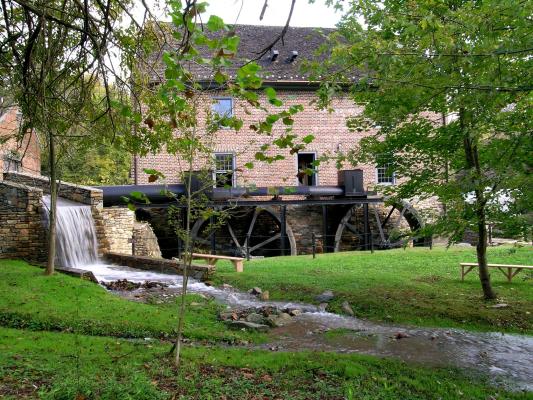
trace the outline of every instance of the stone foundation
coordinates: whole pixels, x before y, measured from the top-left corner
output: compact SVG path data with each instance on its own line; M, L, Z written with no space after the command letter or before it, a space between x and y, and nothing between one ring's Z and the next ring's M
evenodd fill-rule
M287 208L287 224L291 227L296 243L297 254L312 254L312 235L315 234L317 238L315 243L317 252L323 252L323 242L322 237L324 232L322 210L322 206L298 205L289 205Z
M128 255L113 253L106 253L103 257L108 261L117 264L127 266L133 268L154 271L162 273L177 274L182 275L183 273L184 265L174 260L167 260L167 259ZM216 267L208 265L192 264L189 272L189 276L198 280L206 280L214 271Z

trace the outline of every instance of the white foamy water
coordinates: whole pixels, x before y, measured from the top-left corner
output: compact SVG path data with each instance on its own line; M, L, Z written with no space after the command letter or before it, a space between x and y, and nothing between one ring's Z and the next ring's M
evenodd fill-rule
M70 201L62 198L58 198L56 218L56 259L58 264L64 267L68 267L79 268L89 264L94 264L98 263L97 244L96 232L90 206ZM50 207L51 199L49 195L43 197L44 210L43 217L45 225L49 227L49 216L48 211Z
M297 308L309 311L318 311L316 306L291 302L271 301L261 301L256 297L250 294L230 289L223 289L207 285L195 279L189 278L187 288L189 292L208 294L223 303L233 307L248 308L270 306L282 309L289 308ZM125 279L133 282L140 283L151 281L155 281L167 284L170 288L177 289L181 289L183 285L183 281L182 276L132 268L124 266L100 263L82 266L81 269L91 271L99 282L107 282Z

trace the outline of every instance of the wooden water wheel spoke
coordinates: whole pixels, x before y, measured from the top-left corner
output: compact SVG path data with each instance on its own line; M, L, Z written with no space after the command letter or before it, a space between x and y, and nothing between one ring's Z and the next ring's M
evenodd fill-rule
M400 228L399 227L406 211L406 208L403 208L401 211L400 215L394 225L394 229Z
M385 218L381 225L382 228L384 228L386 224L392 215L397 206L393 205L387 216Z
M358 232L356 227L353 225L347 222L346 221L345 225L351 232L357 235L360 233Z
M238 248L242 251L243 251L243 247L240 244L233 230L230 223L228 221L227 226L228 230L232 239Z
M252 252L256 250L273 241L281 238L281 233L278 233L272 237L267 239L260 243L250 248L249 251Z
M257 206L254 211L254 214L249 226L244 244L244 247L248 246L248 238L251 237L255 223L261 211Z
M379 214L374 204L373 207L373 211L376 219L377 225L379 229L380 237L382 241L382 243L386 243L388 242L385 236L383 228L381 225Z

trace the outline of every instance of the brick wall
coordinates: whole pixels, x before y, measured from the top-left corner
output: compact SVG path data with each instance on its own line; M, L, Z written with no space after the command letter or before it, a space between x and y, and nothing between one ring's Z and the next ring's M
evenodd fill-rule
M17 107L11 107L4 112L0 117L0 139L7 140L5 143L0 144L0 180L2 180L2 174L4 172L4 159L13 153L17 159L20 158L21 165L20 172L24 172L32 174L40 174L41 154L39 142L37 135L33 132L28 133L18 142L16 138L19 128L19 119Z
M234 114L245 122L240 132L228 129L221 129L215 134L212 147L213 152L223 152L234 153L236 157L237 177L237 185L242 186L254 184L258 186L297 186L297 154L291 155L289 150L274 150L271 154L282 154L286 159L270 164L255 161L254 156L262 144L269 143L284 132L284 126L281 122L274 128L272 137L257 134L248 127L266 116L263 111L238 103L234 107ZM280 111L292 105L302 104L305 110L294 117L294 134L303 137L311 134L315 136L315 141L308 145L304 151L316 153L316 157L353 149L362 137L366 136L371 132L349 132L346 126L346 118L362 111L348 98L337 98L333 104L333 112L316 110L312 103L316 98L315 91L298 91L278 90L278 96L285 104L278 110ZM180 171L180 164L177 158L166 153L155 154L138 159L138 183L148 183L147 176L143 171L144 168L157 168L167 176L169 182L177 182ZM338 185L338 172L334 160L323 164L318 168L318 185ZM345 169L360 168L364 170L365 187L372 187L376 182L376 172L374 166L370 165L353 166L345 165ZM200 132L205 124L204 112L199 112ZM269 105L262 94L260 98L263 105L275 112L276 108ZM199 159L193 169L202 169L206 160ZM256 168L249 170L243 166L250 161L254 162ZM206 96L202 101L209 107L210 99ZM206 135L203 142L208 143L209 139Z

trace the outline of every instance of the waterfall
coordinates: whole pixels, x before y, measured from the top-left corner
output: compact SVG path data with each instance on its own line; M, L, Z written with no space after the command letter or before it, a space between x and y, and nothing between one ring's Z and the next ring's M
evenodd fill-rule
M90 206L70 201L62 198L58 198L56 218L56 262L63 267L68 267L79 268L84 266L98 263L97 245L96 232ZM49 195L43 197L44 208L43 217L45 225L49 227L49 211L51 199Z

